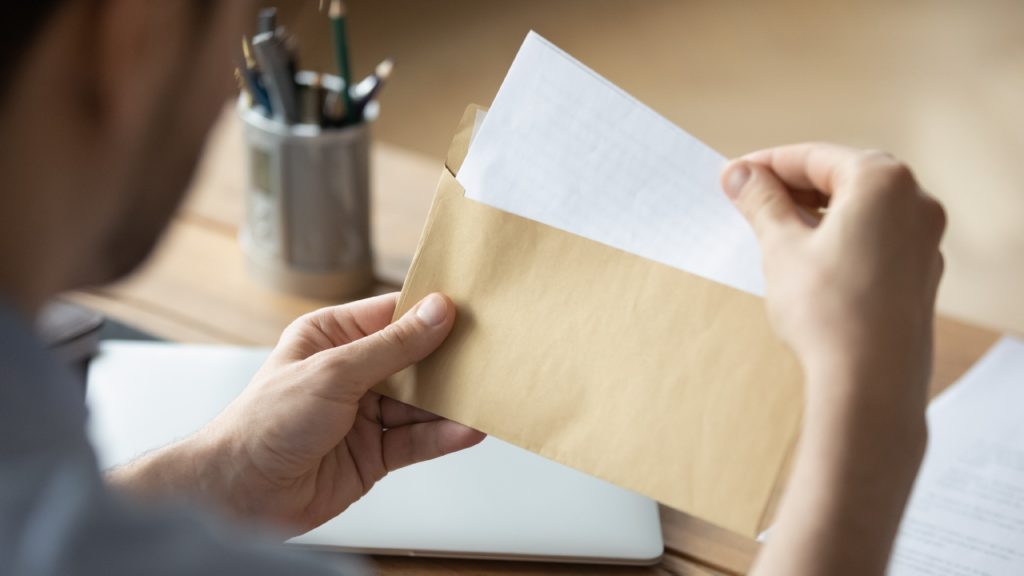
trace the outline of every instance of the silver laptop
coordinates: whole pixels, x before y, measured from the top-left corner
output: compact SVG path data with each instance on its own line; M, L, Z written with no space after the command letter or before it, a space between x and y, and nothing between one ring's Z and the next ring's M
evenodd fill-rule
M325 550L378 554L623 564L653 564L663 555L663 545L657 503L491 437L474 448L392 472L343 514L312 531L291 540L291 544ZM87 401L91 411L89 433L104 469L126 462L145 452L190 435L219 413L243 389L267 355L266 349L128 342L105 342L89 369Z

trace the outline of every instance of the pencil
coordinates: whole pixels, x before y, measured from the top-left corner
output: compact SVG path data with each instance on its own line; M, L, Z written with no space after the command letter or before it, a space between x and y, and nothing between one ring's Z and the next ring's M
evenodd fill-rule
M253 103L253 96L251 91L248 86L246 81L243 77L240 69L237 66L234 71L234 75L244 101L246 107L252 107Z
M338 64L339 75L343 81L342 96L346 113L352 108L349 90L351 86L351 78L347 35L346 30L346 11L344 3L340 0L331 0L328 15L331 21Z
M257 65L252 55L249 41L247 37L243 35L242 40L242 48L244 60L245 68L251 70L255 69Z

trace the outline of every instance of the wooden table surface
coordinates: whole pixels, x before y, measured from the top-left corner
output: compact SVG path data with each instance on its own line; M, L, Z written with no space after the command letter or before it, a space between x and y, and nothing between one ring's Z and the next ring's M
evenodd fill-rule
M153 257L135 275L115 285L69 295L73 300L154 335L174 341L247 345L272 345L287 324L302 313L337 302L320 301L279 293L255 283L248 277L236 233L243 214L243 167L240 123L228 109L209 138L207 151L185 203ZM381 574L423 575L478 574L745 574L757 550L757 543L673 510L662 507L662 523L667 554L656 567L627 568L437 559L375 558ZM372 160L373 211L373 237L378 284L374 293L400 289L443 166L435 160L387 144L374 144ZM935 393L952 383L999 338L995 332L950 319L938 318L936 326L936 358L932 388Z

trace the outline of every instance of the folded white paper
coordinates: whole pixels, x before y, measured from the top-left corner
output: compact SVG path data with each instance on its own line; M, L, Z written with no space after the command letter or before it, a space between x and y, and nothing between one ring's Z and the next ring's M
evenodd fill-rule
M526 37L456 177L471 199L757 295L763 295L763 277L759 249L751 228L720 190L719 175L725 161L722 156L533 32Z

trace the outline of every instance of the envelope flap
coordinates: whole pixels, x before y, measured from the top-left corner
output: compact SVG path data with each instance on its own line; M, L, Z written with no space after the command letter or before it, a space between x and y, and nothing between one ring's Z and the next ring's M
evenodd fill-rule
M459 123L447 153L446 162L446 168L453 175L457 174L467 154L474 130L480 115L484 113L486 109L476 104L471 104L466 109Z

